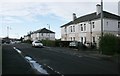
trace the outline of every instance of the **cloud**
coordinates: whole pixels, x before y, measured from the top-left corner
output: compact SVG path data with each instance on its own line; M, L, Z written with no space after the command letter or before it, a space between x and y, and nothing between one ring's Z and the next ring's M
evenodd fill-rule
M91 0L93 1L89 0L63 0L65 1L61 0L54 0L56 1L52 0L48 1L46 0L42 1L44 0L11 0L13 1L9 0L2 0L2 3L0 3L0 19L2 23L7 24L11 24L24 23L23 25L28 22L29 23L33 22L32 23L34 24L30 24L33 25L38 22L38 23L40 22L38 17L39 17L43 16L42 17L50 15L53 15L57 17L62 20L63 20L63 22L72 20L72 14L75 13L76 13L77 17L79 17L96 11L96 6L94 6L98 3L99 3L99 5L101 0ZM115 4L111 2L111 4L105 4L104 10L105 9L107 9L109 11L116 12L115 8L116 9L117 9L117 8ZM114 8L115 9L112 9L110 8ZM119 0L114 0L117 1ZM58 31L57 29L56 31Z
M1 0L1 2L19 2L17 3L24 2L98 2L99 1L100 2L102 0ZM104 2L118 2L120 0L104 0Z

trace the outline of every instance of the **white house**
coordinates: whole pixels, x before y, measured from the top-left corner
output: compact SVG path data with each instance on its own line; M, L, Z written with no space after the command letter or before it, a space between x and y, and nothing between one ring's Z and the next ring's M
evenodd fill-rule
M101 18L100 20L101 14L101 5L97 4L96 7L96 12L82 16L78 18L76 16L74 12L73 17L73 21L71 21L66 24L61 26L61 41L79 41L84 43L89 42L89 43L93 42L98 43L99 39L101 35ZM120 36L120 16L104 11L103 12L103 33L111 33L115 35L119 34Z
M27 35L25 35L23 41L30 40L31 40L31 35L29 34Z
M55 32L52 31L45 28L41 29L40 29L31 33L31 39L32 41L37 40L55 40Z

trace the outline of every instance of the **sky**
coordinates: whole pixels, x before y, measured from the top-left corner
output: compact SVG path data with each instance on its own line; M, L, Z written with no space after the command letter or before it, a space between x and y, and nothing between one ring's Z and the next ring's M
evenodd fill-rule
M67 23L72 20L73 17L72 16L73 13L76 13L77 18L78 17L95 12L96 10L96 4L100 4L100 2L101 0L65 0L0 0L0 37L6 37L8 32L7 31L7 27L9 27L9 37L12 38L16 38L25 37L23 36L28 34L27 33L31 31L35 31L39 29L45 28L49 29L49 25L51 30L55 32L55 38L59 39L60 37L61 39L61 31L60 26L61 26ZM102 4L104 5L103 8L104 10L112 13L118 15L118 1L120 1L120 0L103 0L104 3Z

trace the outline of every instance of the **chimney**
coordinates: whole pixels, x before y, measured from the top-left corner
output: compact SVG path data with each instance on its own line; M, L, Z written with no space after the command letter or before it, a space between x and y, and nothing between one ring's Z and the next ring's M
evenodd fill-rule
M73 13L73 21L77 18L75 13Z
M97 16L100 12L101 14L101 6L102 5L98 4L96 6L96 14Z

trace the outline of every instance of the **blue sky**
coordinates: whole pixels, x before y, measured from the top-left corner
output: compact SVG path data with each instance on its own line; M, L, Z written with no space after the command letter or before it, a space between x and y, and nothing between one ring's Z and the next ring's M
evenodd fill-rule
M48 28L50 24L50 29L55 32L56 32L55 36L58 40L61 36L60 31L61 33L60 26L61 26L72 20L72 13L76 13L77 17L91 13L96 11L96 4L100 4L100 0L95 1L95 0L92 2L88 0L83 1L83 2L79 0L70 1L72 0L66 1L66 2L62 0L58 1L50 0L49 1L45 0L46 1L40 0L3 0L0 4L0 37L6 37L7 35L7 27L10 27L9 32L9 37L14 38L18 38L22 37L28 33L30 31L34 31L43 28ZM115 0L114 2L106 0L105 2L104 0L104 10L105 10L112 13L117 14L118 14L118 7L117 2L120 0ZM50 1L52 2L49 2Z

